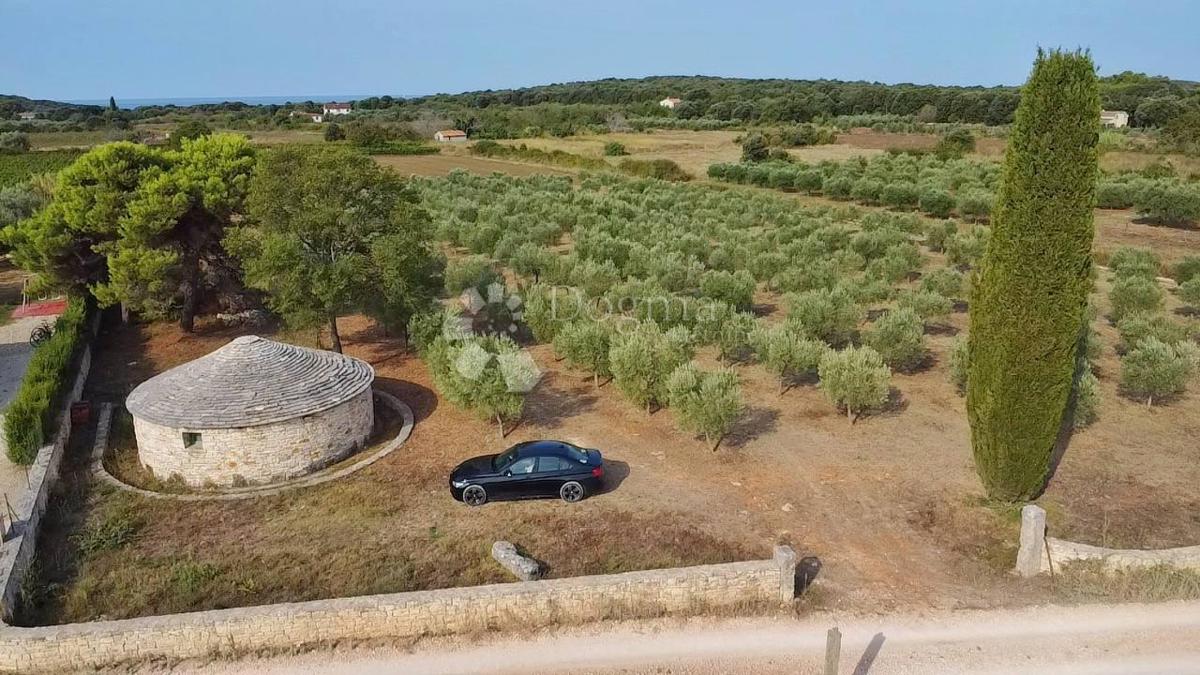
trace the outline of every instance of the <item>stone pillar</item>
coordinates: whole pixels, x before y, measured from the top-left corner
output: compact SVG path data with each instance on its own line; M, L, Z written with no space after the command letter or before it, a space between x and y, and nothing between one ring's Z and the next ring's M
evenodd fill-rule
M1038 575L1042 568L1042 562L1045 552L1046 513L1041 507L1029 503L1022 508L1021 521L1020 540L1015 569L1016 574L1023 577L1030 577Z
M791 547L786 545L778 545L774 548L773 559L778 567L780 576L779 583L779 598L782 603L789 604L795 600L795 581L797 561L797 555Z

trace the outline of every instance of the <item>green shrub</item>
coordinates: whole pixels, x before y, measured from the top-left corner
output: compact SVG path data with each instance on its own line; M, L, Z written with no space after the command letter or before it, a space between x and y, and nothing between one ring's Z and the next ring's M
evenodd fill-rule
M817 338L834 345L844 343L853 336L864 315L862 307L858 305L854 295L847 287L839 286L831 290L819 289L793 294L786 297L789 308L788 319L801 325L805 334Z
M624 156L629 154L622 143L614 141L610 141L604 145L604 156Z
M853 185L850 196L855 200L865 204L872 205L879 204L884 186L884 184L880 181L867 178L861 178L853 183Z
M918 205L920 194L916 186L908 182L888 183L883 189L880 197L883 205L893 208L906 210L915 209Z
M1110 309L1110 316L1114 322L1119 322L1126 316L1134 312L1145 312L1154 313L1160 311L1164 304L1164 293L1157 281L1140 276L1129 276L1115 278L1109 293Z
M760 133L755 132L748 135L742 143L742 149L741 162L758 162L768 160L769 153L769 149L767 141L764 136Z
M446 289L452 294L458 294L468 289L473 288L484 294L488 286L493 283L502 282L502 278L487 259L479 257L470 257L449 260L444 276Z
M925 360L926 348L924 337L924 324L921 317L910 308L899 308L887 312L874 322L865 339L866 344L876 350L890 367L901 370L910 370L916 368Z
M668 403L675 410L680 423L684 428L704 435L715 451L722 439L732 427L744 408L737 376L733 370L726 370L708 373L700 371L690 362L677 368L667 380Z
M1147 405L1152 405L1155 399L1167 398L1184 391L1196 368L1195 352L1180 345L1173 346L1150 336L1139 343L1122 358L1121 385L1125 393L1134 398L1146 401Z
M851 199L855 183L852 178L845 176L834 176L825 179L822 189L826 196L836 200L847 200Z
M949 315L953 308L953 301L938 293L927 290L907 290L900 293L897 299L897 307L910 309L927 321L934 321L943 319Z
M821 388L830 402L839 407L845 408L849 420L853 423L856 416L869 409L883 405L889 400L891 372L880 354L870 347L849 347L840 351L830 350L822 357L818 369Z
M752 275L744 270L736 272L728 272L720 270L708 270L701 277L700 293L705 297L723 302L739 310L748 310L753 304L753 297L755 289L755 281Z
M672 182L685 182L691 180L692 176L685 171L673 161L668 159L639 160L635 159L623 159L618 166L621 171L637 177L657 179Z
M1118 277L1133 276L1140 276L1153 279L1158 276L1160 265L1158 258L1149 248L1121 247L1112 253L1107 264Z
M987 219L990 215L995 198L992 193L981 190L969 190L958 195L957 202L957 211L964 218L971 221L978 221Z
M922 275L920 289L926 291L950 298L959 297L962 291L964 278L962 273L950 268L938 268Z
M918 204L920 210L928 215L939 218L945 218L950 216L956 205L956 201L953 195L947 190L932 188L926 188L920 192Z
M1179 285L1178 295L1181 301L1187 306L1193 309L1200 309L1200 276L1196 276Z
M969 363L969 349L968 338L961 337L954 340L950 348L948 368L951 382L960 395L965 395L968 385Z
M1101 181L1097 187L1097 204L1098 208L1115 209L1124 209L1133 207L1135 190L1128 182L1107 182Z
M599 378L612 375L609 361L612 335L612 331L608 325L595 320L581 319L562 326L553 340L554 349L557 354L566 359L569 364L592 374L594 386L599 388Z
M1089 368L1081 377L1076 385L1076 395L1073 422L1074 429L1081 429L1089 426L1097 420L1099 416L1100 397L1099 380Z
M761 326L751 333L750 343L757 360L779 379L780 394L786 389L787 382L793 378L816 372L821 358L828 348L824 343L804 337L803 333L794 326L785 323L767 328Z
M982 257L986 250L989 237L989 229L982 227L975 227L969 231L956 234L947 241L945 252L948 260L952 265L961 266L972 266Z
M811 169L797 171L792 182L792 187L800 191L810 194L819 194L822 190L824 179L823 175L819 170Z
M1145 338L1153 337L1172 346L1188 338L1187 327L1173 320L1161 313L1155 313L1138 311L1127 314L1117 324L1123 348L1128 349L1138 344Z
M1189 256L1184 258L1173 266L1172 271L1173 278L1179 283L1184 283L1192 279L1200 276L1200 257L1196 256Z
M1160 184L1152 188L1141 191L1135 198L1134 207L1140 215L1160 223L1175 225L1190 223L1200 220L1200 185L1192 184Z
M957 235L958 232L956 222L948 220L927 223L925 230L925 244L931 250L937 252L944 251L946 246L950 239Z
M56 321L52 337L34 350L18 389L4 416L4 431L9 459L18 464L27 465L35 461L39 448L54 435L63 397L71 385L71 367L76 353L85 340L88 310L84 300L72 297L66 310Z

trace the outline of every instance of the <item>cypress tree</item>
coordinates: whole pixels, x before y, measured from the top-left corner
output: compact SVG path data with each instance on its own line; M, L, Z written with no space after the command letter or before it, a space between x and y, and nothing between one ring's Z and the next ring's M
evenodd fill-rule
M1045 488L1052 456L1070 406L1077 369L1076 360L1087 302L1093 233L1093 208L1098 170L1099 93L1093 62L1087 52L1039 51L1030 77L1022 92L1005 159L999 191L992 217L992 234L971 296L967 410L977 471L990 497L1013 501L1033 499Z

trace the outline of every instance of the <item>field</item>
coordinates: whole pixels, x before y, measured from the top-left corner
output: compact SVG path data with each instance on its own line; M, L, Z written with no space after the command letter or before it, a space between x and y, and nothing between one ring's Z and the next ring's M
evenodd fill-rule
M881 611L904 607L984 607L1077 598L1048 579L1020 584L1008 574L1016 546L1016 510L985 501L972 465L963 402L950 378L949 351L967 326L960 287L951 311L927 320L922 363L893 372L889 401L851 424L809 376L796 379L782 395L778 379L742 348L720 360L725 335L698 338L696 361L706 371L731 366L746 407L715 453L698 435L680 429L676 411L635 406L614 383L560 359L551 344L530 339L529 351L546 376L529 396L519 425L501 440L494 423L457 408L437 393L427 366L363 317L344 320L348 352L373 363L380 387L413 405L417 421L410 443L369 469L332 484L247 502L172 504L97 488L84 469L87 438L76 440L62 506L55 510L42 552L43 587L25 621L43 623L490 582L505 579L486 552L495 539L510 539L549 565L552 577L763 556L778 541L822 562L819 602L838 609ZM545 282L581 288L594 300L661 295L701 302L724 291L703 278L750 272L757 279L746 320L767 328L784 323L795 294L850 282L861 314L842 341L864 342L883 313L944 268L971 264L970 252L953 262L927 240L925 218L820 202L801 208L797 198L754 188L666 184L595 176L580 180L458 177L417 182L439 233L457 262L474 252L503 267L510 284L532 295L528 262L536 258ZM1095 295L1102 348L1096 366L1102 392L1098 421L1077 434L1042 503L1050 513L1051 533L1098 544L1155 547L1195 543L1200 537L1194 486L1200 477L1193 451L1200 424L1200 395L1191 390L1165 406L1147 407L1118 393L1117 331L1106 322L1108 275L1103 273ZM451 501L444 486L448 469L468 455L497 451L518 440L550 436L604 449L613 477L608 491L573 507L553 501L497 503L473 510ZM164 324L122 326L113 322L102 333L87 397L119 402L135 384L157 372L213 350L238 333L207 324L192 337ZM1197 232L1170 229L1163 250L1197 247ZM842 261L829 277L786 273L816 270L812 254ZM966 248L981 232L964 225L953 235ZM470 159L438 156L382 159L403 163ZM312 335L278 335L279 339L312 343Z
M517 176L542 175L573 175L570 170L540 165L477 157L460 154L440 154L436 155L378 155L374 158L381 164L392 168L403 175L430 176L440 176L457 169L466 171L476 175L485 176L497 172Z
M31 176L42 173L53 173L70 164L80 153L68 149L58 151L41 151L18 154L0 154L0 188L6 187L27 181Z

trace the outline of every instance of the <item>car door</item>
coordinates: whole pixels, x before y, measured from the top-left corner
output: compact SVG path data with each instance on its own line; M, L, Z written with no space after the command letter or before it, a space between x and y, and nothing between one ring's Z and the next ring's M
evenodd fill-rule
M555 455L545 455L539 457L536 469L536 480L533 488L541 495L558 496L565 477L571 467L565 459Z
M513 497L519 497L536 493L536 476L535 472L537 457L533 456L519 459L514 462L505 470L505 474L501 480L501 495Z

